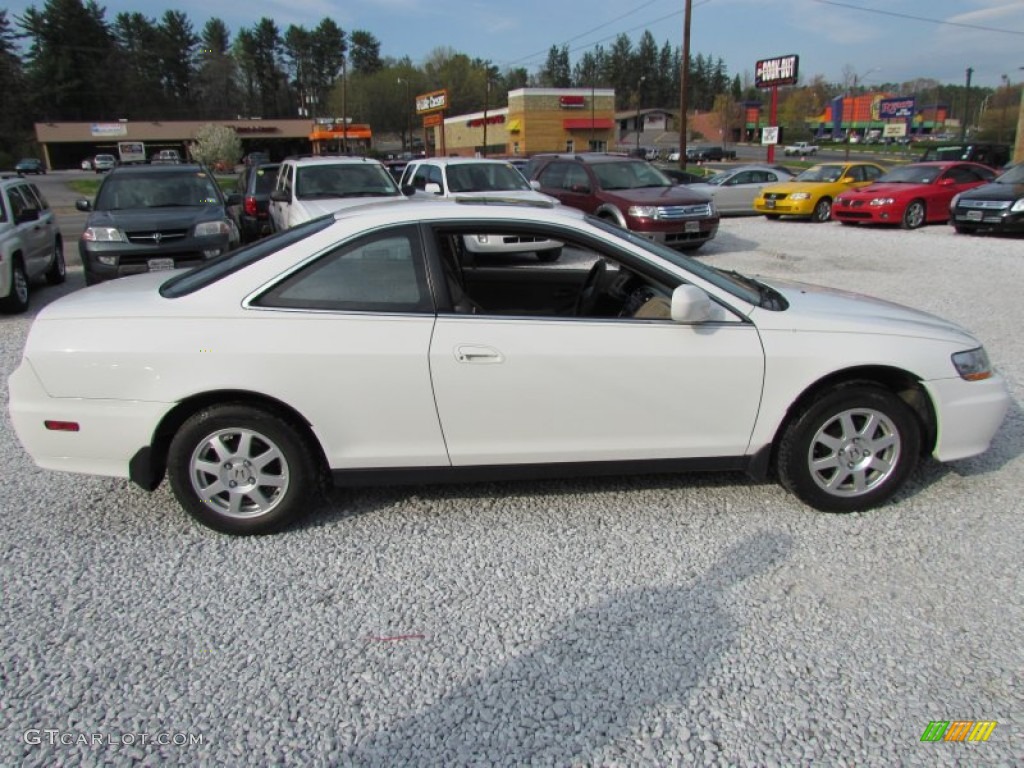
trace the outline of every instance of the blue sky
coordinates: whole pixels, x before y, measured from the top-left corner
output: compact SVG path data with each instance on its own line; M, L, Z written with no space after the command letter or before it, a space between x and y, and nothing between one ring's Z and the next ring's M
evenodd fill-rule
M693 0L691 47L694 52L723 57L731 74L752 73L755 60L794 52L800 56L800 73L805 79L819 73L831 81L842 81L844 71L856 73L864 84L928 77L944 82L963 83L967 66L973 68L975 85L998 86L1004 73L1016 84L1024 79L1024 0L705 0ZM419 64L436 47L447 46L472 56L491 60L501 67L523 66L533 73L543 62L551 45L568 44L573 62L599 41L607 47L618 33L627 33L635 42L644 29L650 29L659 45L681 43L684 0L411 0L250 0L242 4L187 0L98 0L111 21L119 11L138 11L157 18L169 7L185 11L198 31L213 14L223 19L233 30L252 25L262 16L273 18L282 31L291 23L311 27L329 15L345 30L368 29L382 42L382 55L399 58L406 55ZM43 2L9 1L9 16L18 15L31 4L42 8Z

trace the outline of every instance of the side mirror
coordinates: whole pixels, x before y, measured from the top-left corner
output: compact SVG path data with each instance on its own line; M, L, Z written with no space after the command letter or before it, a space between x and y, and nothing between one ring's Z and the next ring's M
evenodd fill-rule
M536 191L541 191L541 185L539 181L535 180L530 180L529 184L532 189Z
M442 194L441 186L436 183L426 183L423 191L427 194L432 194L438 196Z
M287 203L290 202L290 196L288 192L284 190L276 189L271 192L270 196L270 200L276 202L283 202Z
M410 184L405 185L401 186L401 191L403 195L408 196L412 196L416 193L416 188Z
M954 179L949 177L938 180L938 186L950 186L956 183Z
M713 313L713 305L707 293L692 284L684 284L679 286L673 291L671 303L671 319L677 323L699 323L712 319Z
M80 211L84 212L88 212L92 210L92 206L89 200L85 199L79 199L75 201L75 208Z

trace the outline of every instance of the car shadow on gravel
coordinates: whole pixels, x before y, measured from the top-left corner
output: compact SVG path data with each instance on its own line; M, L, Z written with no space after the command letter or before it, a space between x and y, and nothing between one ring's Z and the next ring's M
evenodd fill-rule
M690 583L625 590L566 614L557 624L540 628L531 644L512 650L508 660L490 667L484 674L461 681L427 707L358 737L344 754L343 765L579 765L633 763L647 755L634 736L653 712L667 706L688 711L694 689L736 640L740 626L729 612L730 594L748 580L776 568L791 556L793 541L787 534L768 534L744 540L725 549L710 566ZM662 738L674 744L687 743L690 727L685 723L675 723ZM654 736L647 747L657 751L660 739Z
M328 489L320 503L288 530L299 530L332 526L346 519L393 510L399 511L414 499L424 500L433 506L436 502L447 500L466 502L490 500L515 496L568 498L609 493L661 491L717 491L757 485L774 485L774 481L758 482L741 472L721 471L717 472L690 472L675 474L642 474L521 480L444 483L388 486L350 487L338 486Z
M687 255L698 258L704 255L712 255L733 252L744 252L756 250L759 246L758 242L741 237L727 230L728 224L723 221L715 238L703 246L700 250Z

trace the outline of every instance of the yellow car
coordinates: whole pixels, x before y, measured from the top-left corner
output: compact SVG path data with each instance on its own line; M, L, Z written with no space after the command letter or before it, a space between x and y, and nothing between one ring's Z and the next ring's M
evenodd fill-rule
M873 163L857 162L835 162L818 164L807 169L788 182L764 187L754 201L754 209L772 219L788 216L809 218L816 223L831 220L832 200L844 191L870 184L885 172L884 168Z

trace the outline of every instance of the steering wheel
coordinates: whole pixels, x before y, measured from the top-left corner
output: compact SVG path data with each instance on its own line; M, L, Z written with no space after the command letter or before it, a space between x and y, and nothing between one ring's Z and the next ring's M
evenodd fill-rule
M600 287L604 276L607 270L607 266L603 259L598 259L591 268L577 297L574 309L574 316L587 316L595 308L600 292Z

